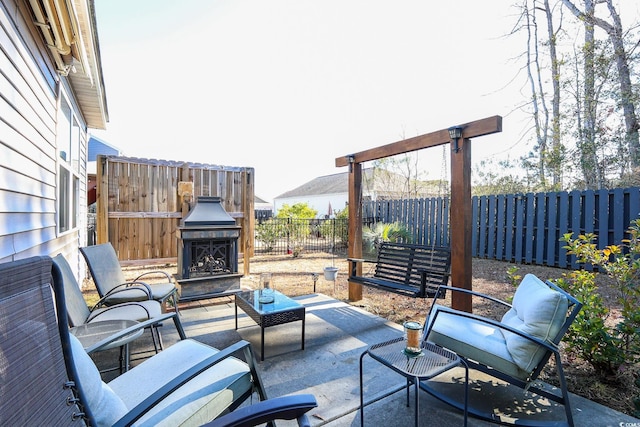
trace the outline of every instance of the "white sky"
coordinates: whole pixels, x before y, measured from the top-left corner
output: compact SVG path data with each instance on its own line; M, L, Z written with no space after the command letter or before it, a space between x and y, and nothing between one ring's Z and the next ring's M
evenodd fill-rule
M92 132L130 156L256 168L256 194L267 201L316 177L346 171L336 167L334 158L497 114L503 116L503 133L473 140L473 161L496 157L517 157L530 148L520 136L526 125L520 113L510 113L529 96L514 58L525 49L519 40L501 37L512 28L515 11L510 5L514 0L452 0L445 2L409 0L96 0L96 13L110 120L106 132ZM442 148L432 148L421 153L420 165L431 179L442 177Z

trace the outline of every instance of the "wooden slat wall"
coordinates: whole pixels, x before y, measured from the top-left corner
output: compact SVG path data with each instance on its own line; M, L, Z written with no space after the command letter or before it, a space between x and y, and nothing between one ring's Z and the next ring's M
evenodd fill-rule
M253 232L254 224L253 201L254 196L253 177L253 168L230 167L158 160L108 156L100 156L98 160L98 234L97 243L111 242L121 261L172 260L176 258L178 249L176 231L182 217L182 203L178 195L178 182L185 180L193 182L194 188L193 202L199 196L216 196L221 197L224 208L241 226L240 251L246 255L253 256Z
M609 190L560 192L473 197L472 202L472 255L476 257L502 260L510 262L544 265L566 268L577 268L575 257L568 255L560 238L567 233L579 234L594 233L598 238L597 243L600 248L613 244L620 244L625 237L631 221L640 217L640 188L635 188ZM406 225L412 234L414 243L449 246L448 218L449 214L448 198L434 198L399 201L365 202L363 207L364 217L367 222L382 222L389 223L398 221Z

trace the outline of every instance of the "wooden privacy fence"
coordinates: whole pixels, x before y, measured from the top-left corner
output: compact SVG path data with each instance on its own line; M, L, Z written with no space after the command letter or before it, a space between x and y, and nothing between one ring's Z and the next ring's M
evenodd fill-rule
M254 169L246 167L231 167L170 161L108 156L99 156L97 162L97 243L111 242L121 261L157 261L176 262L178 249L176 230L181 220L189 211L190 203L194 203L198 196L221 196L223 206L242 228L238 249L245 257L245 269L248 274L248 258L253 255L254 217Z
M405 225L412 236L412 243L432 246L449 246L449 197L435 197L433 198L390 200L363 202L363 223L368 226L372 226L375 222L382 222L386 223L399 222Z
M596 233L598 248L621 243L631 222L640 216L640 187L622 189L540 193L472 197L472 255L476 257L565 268L577 268L575 257L567 255L560 238L567 233L579 234ZM409 228L416 243L428 245L449 245L449 204L446 198L420 199L370 202L364 202L363 217L369 221L386 222L401 222Z

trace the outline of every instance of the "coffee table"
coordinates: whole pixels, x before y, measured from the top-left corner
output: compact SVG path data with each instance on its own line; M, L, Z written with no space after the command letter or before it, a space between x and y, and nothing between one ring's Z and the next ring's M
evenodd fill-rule
M235 294L235 328L238 329L238 307L242 310L260 326L261 330L261 361L264 361L264 356L265 328L273 326L301 320L302 322L302 328L301 349L304 350L305 323L305 307L292 299L277 291L273 291L274 301L270 303L263 303L259 302L259 290L239 292Z
M464 417L464 427L467 423L468 379L468 367L465 361L453 352L428 342L421 342L422 353L418 355L409 354L405 353L406 341L403 336L398 338L373 345L363 352L360 358L360 412L361 426L364 426L363 366L363 360L366 355L388 367L407 379L407 406L409 406L409 387L412 382L415 387L415 400L414 409L415 427L419 425L419 388L420 381L427 380L459 365L463 365L465 369L465 394Z
M104 321L97 321L70 328L70 333L77 337L81 344L86 349L103 340L108 338L114 334L139 323L139 322L131 320L106 320ZM119 367L120 373L129 369L130 360L129 343L142 335L143 329L138 329L112 342L98 351L102 351L118 347L120 347L120 354Z

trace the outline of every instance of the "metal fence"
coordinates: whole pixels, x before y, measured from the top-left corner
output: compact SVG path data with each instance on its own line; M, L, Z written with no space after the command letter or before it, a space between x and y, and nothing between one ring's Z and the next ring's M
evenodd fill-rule
M317 252L340 253L345 252L348 242L347 234L348 228L348 219L302 219L280 218L272 218L261 221L259 219L255 229L255 254L288 254L297 255L306 252Z
M87 215L87 246L95 245L97 240L96 219L96 212L89 212Z

